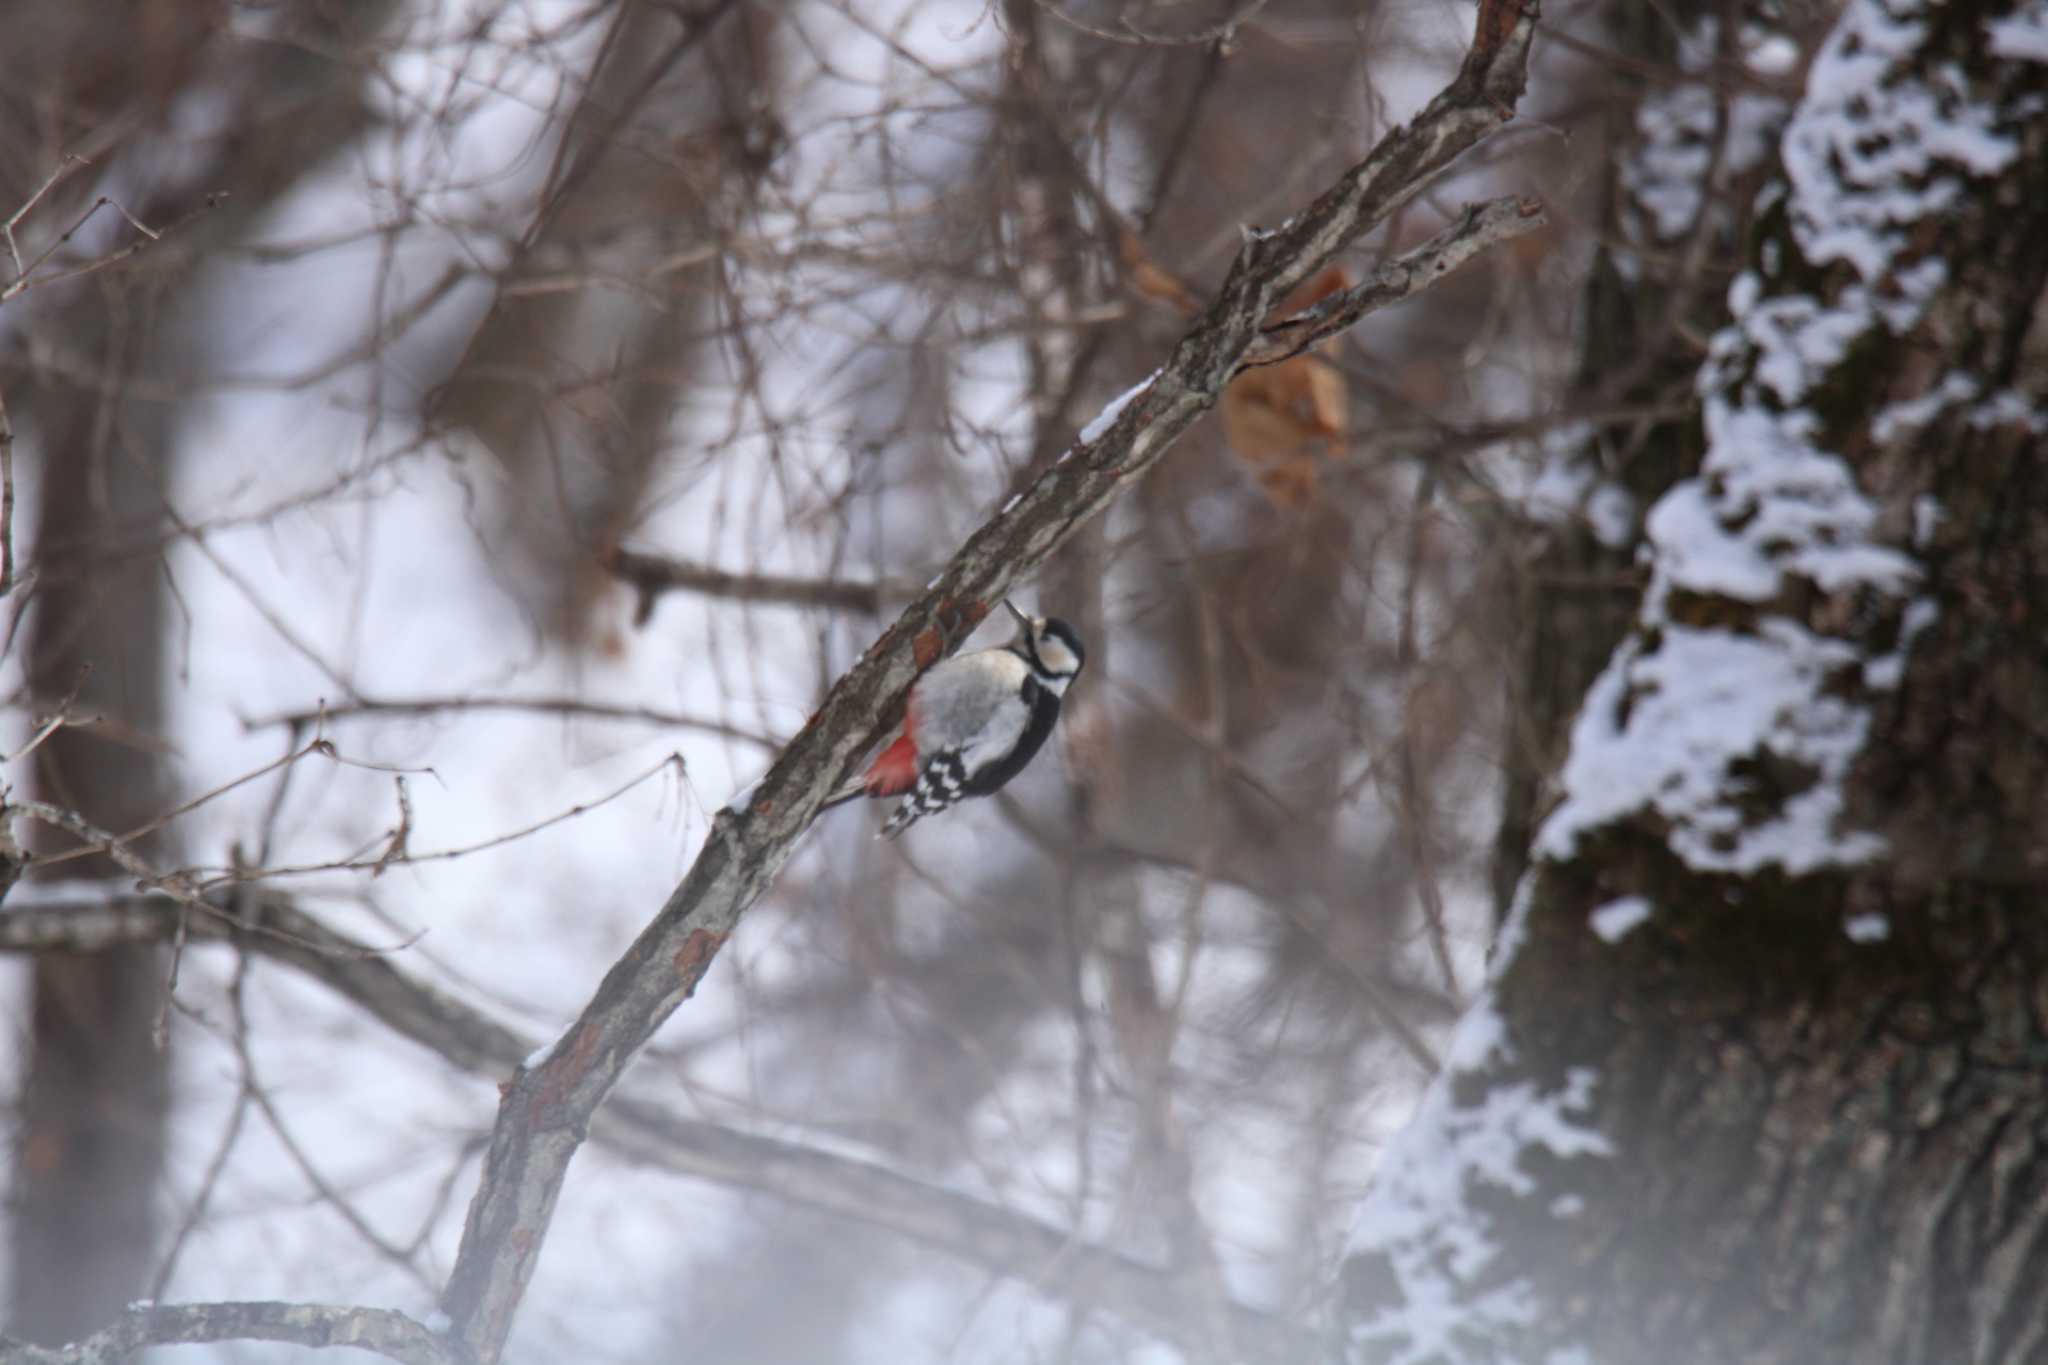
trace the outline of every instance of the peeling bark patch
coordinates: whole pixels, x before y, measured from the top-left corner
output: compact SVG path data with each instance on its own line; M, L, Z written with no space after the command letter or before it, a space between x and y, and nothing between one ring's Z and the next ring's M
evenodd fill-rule
M918 635L914 642L914 653L920 670L930 666L973 631L989 613L989 604L978 599L946 597L938 603L934 612L934 624Z
M727 935L697 928L690 933L674 958L675 971L683 984L686 998L693 994L710 962L722 946Z
M1512 35L1522 17L1524 6L1517 0L1493 0L1482 5L1476 22L1473 49L1474 53L1490 54L1498 50Z
M544 1107L553 1107L561 1103L587 1070L599 1039L600 1030L593 1022L585 1021L574 1028L573 1032L554 1048L541 1068L542 1082L535 1095L535 1104Z

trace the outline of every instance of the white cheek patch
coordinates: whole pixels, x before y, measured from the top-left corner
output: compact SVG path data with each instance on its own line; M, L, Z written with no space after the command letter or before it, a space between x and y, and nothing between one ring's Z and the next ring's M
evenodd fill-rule
M1036 651L1039 661L1047 672L1057 676L1063 676L1075 673L1079 667L1079 661L1069 647L1055 637L1047 636L1037 642Z

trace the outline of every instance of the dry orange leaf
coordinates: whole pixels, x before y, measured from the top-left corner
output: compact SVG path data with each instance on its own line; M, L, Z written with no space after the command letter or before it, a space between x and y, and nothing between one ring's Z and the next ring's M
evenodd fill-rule
M1261 485L1276 504L1298 508L1314 496L1317 472L1310 455L1318 442L1329 455L1342 450L1348 437L1348 393L1342 374L1325 358L1337 345L1334 339L1316 349L1280 363L1247 371L1228 386L1219 403L1226 438L1235 456L1258 472ZM1334 265L1296 291L1278 310L1278 317L1292 315L1353 284L1349 271Z
M1219 403L1226 440L1237 457L1255 471L1261 487L1275 505L1298 509L1314 499L1319 475L1312 455L1318 442L1326 455L1341 452L1348 440L1348 391L1342 374L1324 356L1335 353L1336 340L1281 363L1249 370L1229 385ZM1192 316L1199 308L1199 299L1181 280L1154 262L1135 233L1126 229L1119 235L1120 254L1128 286L1140 295ZM1288 317L1356 283L1349 271L1335 264L1294 291L1276 310L1275 317Z

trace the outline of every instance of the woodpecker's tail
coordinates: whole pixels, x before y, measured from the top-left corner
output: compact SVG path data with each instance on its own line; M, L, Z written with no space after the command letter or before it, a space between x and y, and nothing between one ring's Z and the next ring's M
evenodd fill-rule
M879 840L893 840L927 812L912 798L901 802L874 836Z

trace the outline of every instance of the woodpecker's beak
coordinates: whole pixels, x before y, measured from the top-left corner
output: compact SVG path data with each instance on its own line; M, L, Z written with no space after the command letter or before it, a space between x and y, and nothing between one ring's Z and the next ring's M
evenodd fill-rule
M1031 619L1022 611L1015 606L1009 599L1004 598L1002 604L1016 620L1020 628L1028 635L1032 628Z

